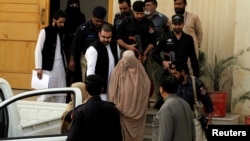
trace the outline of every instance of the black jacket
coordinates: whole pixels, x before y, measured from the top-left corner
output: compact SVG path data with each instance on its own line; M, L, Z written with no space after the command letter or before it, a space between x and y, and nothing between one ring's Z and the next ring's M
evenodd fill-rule
M152 52L152 57L158 64L162 66L162 61L165 60L167 61L182 60L183 62L187 62L188 58L190 58L191 65L194 75L194 76L199 77L199 66L196 54L195 55L195 50L193 38L189 35L183 32L182 31L182 35L180 39L177 39L173 32L169 32L169 33L163 35L160 40L157 44L155 48ZM161 56L161 52L163 51L164 53L164 59Z
M101 100L100 96L94 96L89 99L86 103L78 107L74 113L74 117L72 126L68 135L67 141L118 141L122 141L122 137L120 121L120 115L118 111L118 110L113 103L104 101Z
M119 26L116 33L116 39L122 39L125 43L130 44L134 44L135 42L130 40L129 37L139 35L141 40L142 50L143 51L145 51L148 45L151 44L155 45L156 41L155 31L153 22L145 17L140 21L138 21L133 17L128 17L127 20L123 20L121 25L119 25Z

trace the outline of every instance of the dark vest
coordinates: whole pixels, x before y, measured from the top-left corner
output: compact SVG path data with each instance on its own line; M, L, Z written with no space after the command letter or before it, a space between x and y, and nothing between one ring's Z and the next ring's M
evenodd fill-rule
M57 33L58 33L54 27L53 26L49 26L45 28L45 40L42 52L42 69L50 71L53 69L55 54L57 39ZM61 49L61 54L63 59L65 70L66 68L66 61L64 57L63 44L63 36L61 33L60 35Z
M96 74L100 76L104 79L105 84L104 85L104 89L103 93L107 93L107 85L108 79L109 63L109 59L107 50L105 45L103 44L98 40L96 40L92 45L96 50L98 54L97 59L95 71L95 75ZM115 41L111 41L110 45L111 51L113 55L115 64L116 65L118 61L117 44Z

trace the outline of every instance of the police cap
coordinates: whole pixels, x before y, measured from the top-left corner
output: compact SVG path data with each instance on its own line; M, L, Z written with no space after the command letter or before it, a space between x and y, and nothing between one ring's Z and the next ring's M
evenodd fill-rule
M184 19L183 15L180 14L176 14L172 16L172 20L173 24L179 24L184 22Z

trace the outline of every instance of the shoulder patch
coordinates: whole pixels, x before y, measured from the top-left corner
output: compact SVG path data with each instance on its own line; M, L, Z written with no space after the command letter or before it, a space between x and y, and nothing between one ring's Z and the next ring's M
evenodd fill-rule
M162 17L164 16L160 13L158 13L159 18L160 17Z
M168 37L167 42L173 42L173 39L169 38Z

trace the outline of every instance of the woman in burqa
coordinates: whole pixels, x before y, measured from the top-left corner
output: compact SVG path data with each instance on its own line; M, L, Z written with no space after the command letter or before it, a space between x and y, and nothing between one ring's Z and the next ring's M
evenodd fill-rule
M85 15L81 12L80 8L80 4L79 0L68 0L66 9L65 10L66 16L66 20L64 25L65 35L64 46L64 50L66 55L67 63L69 60L70 53L70 49L72 42L72 41L75 35L76 30L81 24L85 23ZM66 75L66 80L67 86L70 86L73 82L72 83L73 75L72 77L73 73L69 71L68 71ZM67 94L66 102L69 102L70 100L70 96L71 95Z
M109 101L114 103L120 112L120 116L123 133L123 141L143 141L144 130L145 126L147 109L148 109L148 105L150 86L151 84L147 74L142 64L136 57L133 51L127 49L123 54L121 59L116 66L113 71L110 80L108 94L109 92Z
M82 24L85 23L85 15L81 12L80 8L80 4L79 0L68 0L66 10L65 8L66 16L66 21L64 26L65 32L65 48L67 60L69 56L69 52L72 41L75 35L75 32L78 27Z

